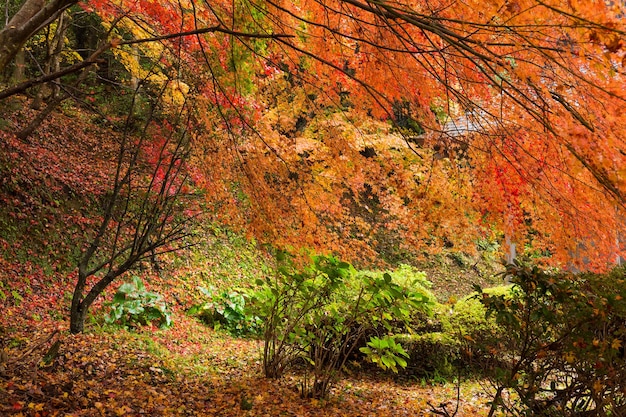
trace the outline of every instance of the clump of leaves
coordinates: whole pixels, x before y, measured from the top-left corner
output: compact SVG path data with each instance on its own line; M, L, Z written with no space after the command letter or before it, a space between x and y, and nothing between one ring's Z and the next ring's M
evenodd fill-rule
M239 336L249 334L259 334L262 327L261 319L247 309L247 302L248 296L245 292L235 291L224 291L218 294L213 287L209 289L202 287L198 287L199 291L206 297L206 301L195 305L189 309L188 314L196 316L206 323L214 327L215 330L222 328L235 336Z
M372 363L376 364L383 369L389 369L397 373L398 371L398 366L404 368L408 365L406 359L410 356L408 354L400 344L396 343L394 336L385 336L381 338L377 337L371 337L366 346L359 349Z
M163 297L158 293L147 291L143 282L139 277L134 276L131 282L124 283L118 289L110 305L111 307L110 313L105 317L105 321L110 324L117 323L126 326L134 327L138 325L146 325L155 322L160 328L168 328L172 325L171 315L167 305Z

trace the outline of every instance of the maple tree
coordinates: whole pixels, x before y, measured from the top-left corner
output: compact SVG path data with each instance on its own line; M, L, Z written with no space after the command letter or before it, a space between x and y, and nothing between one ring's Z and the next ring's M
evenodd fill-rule
M377 214L390 216L383 227L402 231L404 241L422 247L435 240L435 247L487 234L493 226L536 253L549 255L552 263L564 266L573 259L591 268L605 268L623 251L624 165L625 150L620 128L623 124L622 24L616 7L600 2L570 2L568 6L549 2L465 2L446 7L447 3L396 3L339 1L290 3L270 2L248 4L249 10L263 11L277 32L298 34L295 38L277 39L262 58L260 85L276 91L268 93L274 108L261 110L256 133L237 133L221 155L207 163L218 177L229 175L218 169L217 159L242 162L241 170L251 184L249 191L258 214L253 228L288 243L298 241L314 247L354 249L353 255L376 240L371 220L346 208L346 193L360 199L382 206ZM394 152L381 125L363 129L365 114L398 120L393 110L395 104L405 102L428 150ZM328 103L342 110L329 117ZM372 143L375 152L368 157L362 153ZM326 119L324 130L310 125ZM420 161L418 155L436 161L430 164ZM416 147L407 139L405 149ZM328 226L333 218L340 226Z
M158 255L186 247L181 241L189 235L189 217L183 215L184 205L191 202L185 165L189 151L189 136L180 120L185 118L186 113L184 105L173 125L165 122L157 128L151 117L147 122L143 132L135 144L125 131L120 141L113 187L103 202L104 207L100 223L90 239L78 262L78 275L72 298L70 313L70 332L82 333L89 308L100 294L117 278L128 271L140 260L150 258L155 262ZM146 144L146 137L150 137L150 143ZM146 179L145 171L149 172Z
M149 57L153 85L179 85L177 94L194 96L203 133L194 140L195 181L203 186L225 222L240 225L278 246L296 245L348 253L353 257L374 258L371 247L384 246L384 230L394 230L402 246L436 248L449 244L464 248L495 230L505 233L532 252L549 256L550 262L564 266L582 251L588 268L605 268L623 251L624 170L623 109L624 25L619 4L600 1L512 0L447 2L338 0L326 2L243 1L231 3L90 1L80 6L101 16L107 36L88 59L1 91L2 98L36 84L58 80L68 73L89 66L106 50L111 49L133 77L142 76L137 53ZM48 24L74 1L53 1L34 14L29 0L10 23L0 33L4 38L2 69L35 31L26 29ZM398 126L405 145L394 144L388 128L372 119L392 120Z

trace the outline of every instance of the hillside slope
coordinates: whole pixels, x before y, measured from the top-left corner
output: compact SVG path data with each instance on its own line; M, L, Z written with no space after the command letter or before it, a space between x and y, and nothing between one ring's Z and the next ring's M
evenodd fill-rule
M68 311L76 275L77 258L99 221L102 199L109 190L116 152L116 132L99 124L98 119L71 106L53 115L27 142L20 141L12 134L35 116L24 99L12 99L0 113L0 308L4 317L0 325L0 415L67 416L123 415L292 415L299 416L382 415L426 415L429 401L434 403L454 397L453 387L400 386L384 375L373 376L357 372L339 384L329 403L301 399L293 389L295 382L289 378L275 382L261 377L258 341L234 338L216 332L186 315L186 310L199 300L198 285L229 289L251 285L254 279L271 271L272 259L263 247L211 221L196 224L197 246L158 259L159 269L147 262L138 265L128 274L141 276L150 290L163 294L172 311L174 326L166 331L149 326L130 331L105 324L104 317L117 283L95 304L84 335L68 335ZM435 284L434 289L441 299L468 293L472 282L491 283L493 262L456 253L443 253L422 263ZM482 409L478 386L465 386L461 409L473 416Z

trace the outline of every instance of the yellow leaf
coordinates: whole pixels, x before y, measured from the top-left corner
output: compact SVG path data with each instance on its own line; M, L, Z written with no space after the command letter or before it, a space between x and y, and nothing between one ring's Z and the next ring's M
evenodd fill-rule
M593 385L592 388L593 391L597 393L601 391L602 391L603 387L602 381L596 380Z
M612 349L617 350L619 350L622 346L622 342L621 340L616 338L617 339L614 339L611 345Z

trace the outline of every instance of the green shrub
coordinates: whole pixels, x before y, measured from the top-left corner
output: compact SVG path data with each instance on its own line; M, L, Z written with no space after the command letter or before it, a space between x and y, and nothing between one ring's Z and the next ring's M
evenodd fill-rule
M105 318L106 323L117 323L127 326L146 325L155 321L159 327L164 328L170 327L172 323L170 313L166 303L162 296L156 293L147 291L142 281L139 277L135 276L132 282L122 284L118 289L110 305L111 307L110 313Z
M467 340L478 340L491 334L498 329L495 319L486 318L487 310L475 294L459 299L455 304L445 318L442 318L442 324L444 331L450 334L455 334ZM482 294L508 297L512 295L511 291L512 287L510 285L484 289Z
M262 327L261 319L248 311L247 306L248 295L244 292L236 291L224 291L220 293L216 293L214 288L207 289L203 287L198 287L200 291L208 300L189 308L188 314L196 316L209 325L213 326L216 330L223 328L233 335L238 336L249 334L259 334Z
M486 318L487 310L475 295L468 295L452 305L436 303L432 309L434 314L430 317L413 317L411 329L413 333L400 335L397 340L411 356L406 370L414 377L439 378L448 378L455 375L461 370L480 371L482 367L487 367L493 365L493 355L489 352L484 350L477 341L481 341L496 334L499 330L495 318ZM511 296L511 286L503 286L485 289L485 294L495 294Z
M455 335L444 332L432 332L423 334L409 335L402 335L397 338L398 343L402 345L408 354L410 359L408 363L407 370L411 375L416 377L437 378L437 377L446 378L453 376L455 373L455 362L457 362L460 356L460 349L461 345L458 339Z
M549 273L535 266L509 266L507 273L512 276L514 297L482 293L480 299L490 317L495 319L501 331L476 343L483 349L498 354L501 360L490 375L494 389L491 414L499 410L508 415L518 416L535 415L541 416L626 415L626 361L624 357L623 345L626 338L626 271L623 267L605 275L587 274Z
M388 333L401 322L406 328L414 311L428 311L433 303L431 294L414 289L419 285L412 286L415 280L406 279L403 285L396 283L390 273L359 273L349 264L332 257L316 256L311 265L301 270L296 270L284 257L275 277L259 282L260 287L255 296L255 305L259 316L265 319L263 360L266 377L278 377L296 363L306 363L306 373L302 381L302 396L324 397L349 356L358 348L364 347L363 354L382 368L395 370L406 365L402 348L396 345Z

